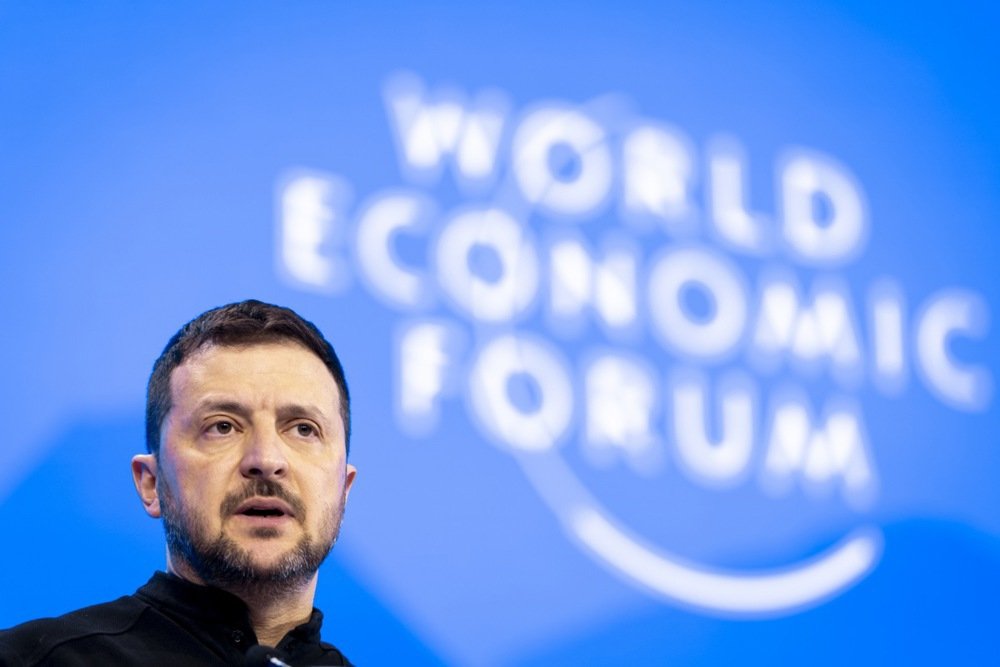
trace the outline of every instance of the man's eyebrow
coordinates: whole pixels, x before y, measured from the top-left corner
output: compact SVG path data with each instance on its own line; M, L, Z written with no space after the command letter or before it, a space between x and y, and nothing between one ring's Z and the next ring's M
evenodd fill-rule
M279 420L287 420L304 417L325 423L329 421L328 417L323 411L316 407L308 405L296 404L285 404L277 408L276 413Z
M214 412L224 412L234 414L243 418L248 418L252 411L246 406L236 401L228 400L219 400L209 399L199 404L196 411L199 413Z

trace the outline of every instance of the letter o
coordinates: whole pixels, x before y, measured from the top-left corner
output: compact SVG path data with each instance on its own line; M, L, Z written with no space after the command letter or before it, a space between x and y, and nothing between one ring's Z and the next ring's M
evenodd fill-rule
M518 127L512 143L512 166L516 180L523 194L528 201L552 213L576 217L592 213L604 202L610 191L613 173L611 157L603 127L581 112L572 109L544 108L531 113ZM562 180L553 173L550 158L551 149L563 144L572 149L579 158L581 168L572 180Z
M555 353L542 343L522 336L504 335L491 341L482 348L473 366L470 379L470 393L474 416L490 435L497 440L518 450L539 452L552 448L564 435L570 425L573 409L573 391L568 371ZM529 374L537 383L541 396L538 408L530 413L523 412L512 403L508 388L509 379L518 374Z
M671 349L681 354L708 360L721 358L729 354L742 337L747 317L747 292L737 268L723 257L702 248L682 248L664 253L655 263L650 273L648 296L654 330ZM686 312L682 300L683 289L694 284L712 295L715 307L710 317L699 321Z

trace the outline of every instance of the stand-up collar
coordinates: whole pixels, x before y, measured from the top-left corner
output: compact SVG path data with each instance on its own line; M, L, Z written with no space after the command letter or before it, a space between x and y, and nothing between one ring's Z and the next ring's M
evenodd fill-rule
M244 632L249 643L258 643L251 625L248 607L239 597L221 589L193 583L172 574L157 571L148 582L137 591L136 595L187 625L195 625L204 630L214 626L229 632ZM286 644L319 643L323 616L319 610L314 608L308 621L292 629L278 645L282 649Z

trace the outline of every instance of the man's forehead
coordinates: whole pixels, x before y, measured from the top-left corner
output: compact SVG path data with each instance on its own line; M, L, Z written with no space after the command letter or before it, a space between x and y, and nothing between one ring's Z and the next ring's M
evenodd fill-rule
M302 351L316 358L319 363L323 363L322 359L302 342L291 338L278 338L256 341L235 343L221 342L214 340L208 340L187 354L180 366L200 356L209 355L216 353L245 353L270 349L290 349Z
M267 356L291 353L304 359L308 357L321 366L332 376L330 370L319 356L302 343L292 339L279 339L258 342L234 344L222 343L210 341L203 344L188 354L185 358L174 370L188 366L204 363L214 358L231 357Z
M290 340L279 340L243 345L223 345L209 343L198 348L171 372L170 381L171 394L176 400L179 392L187 392L194 385L217 384L232 385L236 388L250 384L257 377L263 375L274 381L289 385L297 383L331 390L339 401L340 397L339 388L332 373L319 356L300 343Z

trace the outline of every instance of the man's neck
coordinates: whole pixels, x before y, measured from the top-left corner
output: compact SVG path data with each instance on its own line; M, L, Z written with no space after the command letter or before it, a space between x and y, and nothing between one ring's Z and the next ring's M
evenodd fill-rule
M284 585L280 587L266 584L251 584L239 586L215 586L238 597L247 605L251 624L259 644L267 646L276 646L289 631L310 619L312 612L318 574L314 574L309 580L297 585ZM209 585L196 574L185 561L172 559L168 556L168 570L178 577L199 585Z
M289 631L310 619L313 608L313 602L316 584L315 574L311 580L296 588L284 588L280 590L255 588L247 590L227 589L242 599L247 605L251 623L260 645L276 646Z

